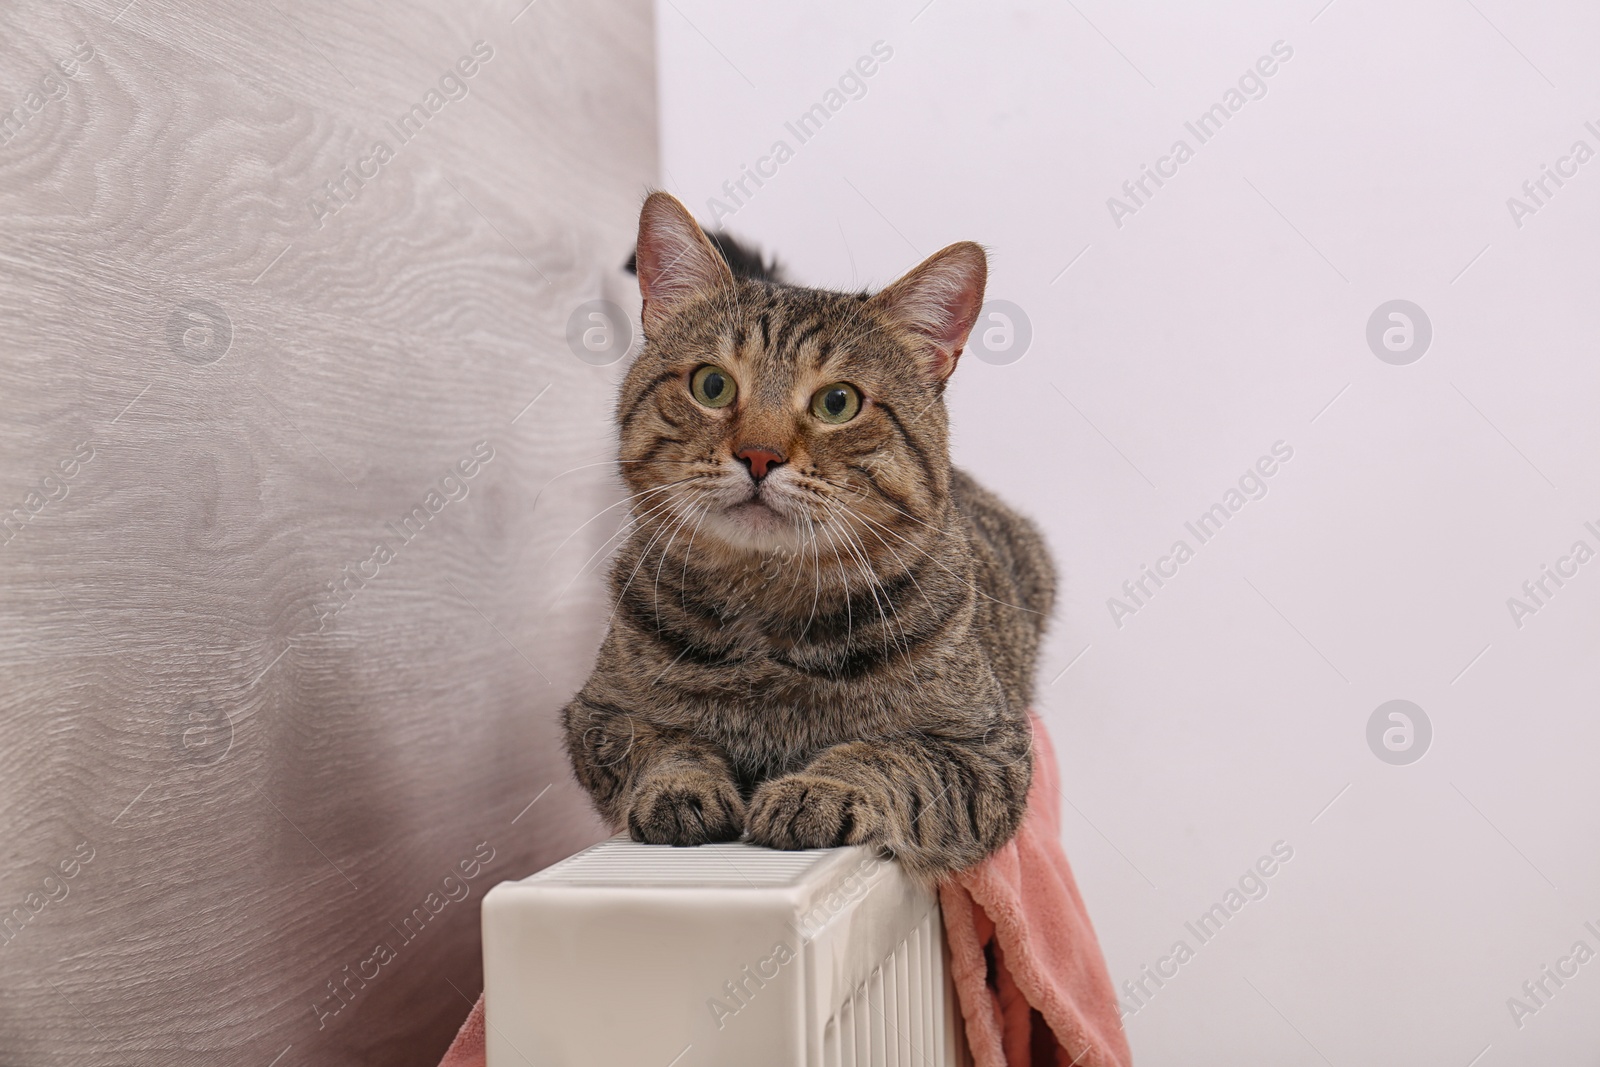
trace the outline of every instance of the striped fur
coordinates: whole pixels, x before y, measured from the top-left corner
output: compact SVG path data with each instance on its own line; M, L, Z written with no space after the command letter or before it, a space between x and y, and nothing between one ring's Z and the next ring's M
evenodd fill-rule
M1035 528L950 464L943 388L981 301L984 267L977 245L954 245L878 296L840 294L732 274L677 201L655 193L641 218L640 261L647 343L624 380L618 403L620 470L631 494L631 524L610 571L615 610L593 674L562 715L575 773L605 818L640 841L684 845L740 838L782 849L870 843L891 850L910 872L929 879L969 866L1008 840L1022 817L1031 771L1028 707L1040 635L1054 599L1053 567ZM809 399L818 387L850 381L866 399L854 420L833 426L811 415ZM737 401L714 410L693 399L689 377L709 362L738 382ZM788 457L759 483L733 453L752 443Z

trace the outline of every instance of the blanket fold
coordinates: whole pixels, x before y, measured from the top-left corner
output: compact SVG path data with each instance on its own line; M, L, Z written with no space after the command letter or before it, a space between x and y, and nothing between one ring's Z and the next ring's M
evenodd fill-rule
M951 970L975 1067L1131 1067L1131 1055L1120 1021L1115 995L1098 942L1060 842L1059 774L1053 748L1040 720L1033 716L1034 770L1027 813L1014 839L982 863L947 880L940 888L940 900L951 957ZM484 1002L480 997L439 1067L485 1067Z
M1115 993L1095 934L1060 841L1059 773L1053 748L1041 721L1033 716L1034 768L1027 813L1014 839L982 863L942 883L940 894L953 975L975 1067L1131 1067L1131 1054L1120 1021Z

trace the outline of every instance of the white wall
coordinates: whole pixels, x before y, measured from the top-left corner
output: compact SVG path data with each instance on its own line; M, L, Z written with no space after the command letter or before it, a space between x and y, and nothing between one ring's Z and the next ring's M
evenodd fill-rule
M1018 304L1032 324L1032 347L1010 366L965 358L951 390L959 460L1043 522L1066 580L1039 694L1065 763L1066 840L1119 985L1185 939L1196 954L1126 1022L1139 1063L1407 1064L1558 1064L1595 1049L1600 962L1587 964L1535 1012L1514 1020L1507 1000L1580 941L1600 951L1600 872L1595 692L1600 559L1585 566L1519 626L1506 601L1579 540L1600 551L1600 479L1595 467L1594 246L1600 214L1600 161L1588 163L1534 213L1515 220L1506 201L1580 139L1600 151L1596 10L1566 3L1536 13L1506 1L1196 5L1137 11L1103 2L762 5L672 0L658 5L664 184L711 222L710 197L783 138L795 154L723 224L777 251L804 282L878 286L946 243L970 237L992 249L991 296ZM1413 300L1432 322L1432 346L1409 366L1380 362L1365 339L1368 316L1390 299ZM1434 729L1424 758L1405 766L1383 763L1367 743L1368 717L1391 698L1416 702ZM1294 853L1208 945L1185 928L1281 839ZM1281 440L1294 454L1207 545L1184 529ZM1208 144L1184 129L1279 40L1294 52ZM807 144L785 129L881 39L894 54ZM1136 614L1115 623L1106 601L1181 537L1198 551ZM1196 152L1135 214L1114 222L1106 200L1183 137Z

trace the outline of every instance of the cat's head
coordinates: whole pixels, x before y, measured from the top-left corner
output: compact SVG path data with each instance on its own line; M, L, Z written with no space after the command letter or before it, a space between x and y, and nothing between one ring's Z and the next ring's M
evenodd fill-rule
M847 551L833 534L847 530L859 542L890 547L940 515L949 487L948 430L942 395L982 305L987 266L983 249L969 241L946 247L877 295L839 293L736 277L681 202L659 191L643 205L636 252L646 342L626 378L618 401L621 473L635 495L635 518L670 520L731 552L811 551L822 534L820 553Z

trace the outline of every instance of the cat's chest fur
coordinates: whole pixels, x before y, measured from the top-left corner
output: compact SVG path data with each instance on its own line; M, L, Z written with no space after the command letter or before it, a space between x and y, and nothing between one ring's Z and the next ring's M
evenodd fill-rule
M675 699L659 704L663 723L717 741L737 763L758 775L780 770L828 746L865 738L885 738L917 726L922 698L958 677L991 676L989 665L971 631L972 602L968 585L918 581L915 574L870 588L822 589L809 575L770 568L731 578L712 591L703 578L651 591L636 599L625 589L614 639L617 651L626 650L634 679L659 694L670 691Z

